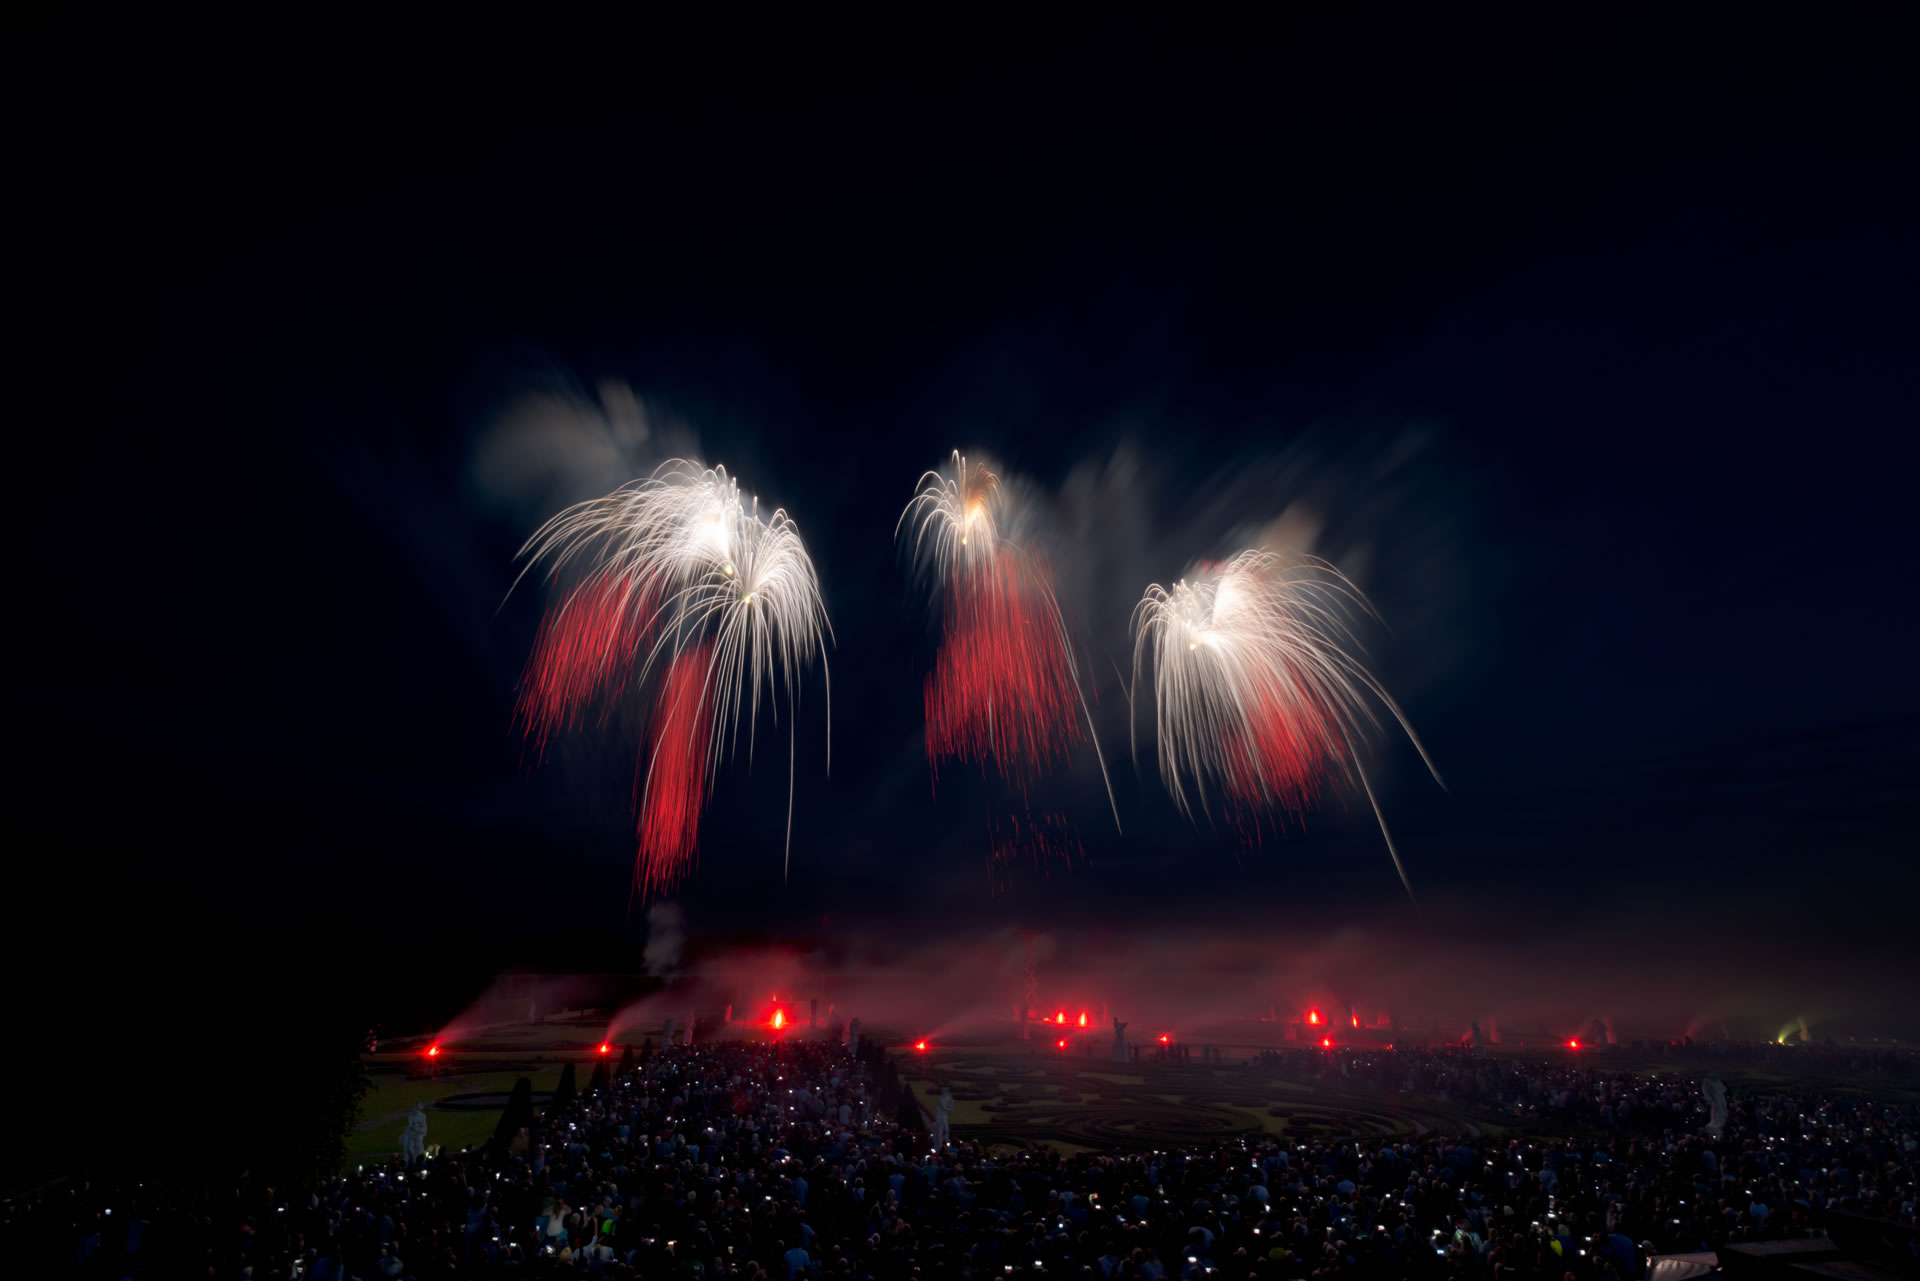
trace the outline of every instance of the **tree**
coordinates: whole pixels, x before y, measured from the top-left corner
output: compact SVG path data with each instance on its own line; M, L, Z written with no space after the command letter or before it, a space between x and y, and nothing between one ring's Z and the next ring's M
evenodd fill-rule
M574 1101L578 1092L575 1065L570 1061L564 1067L557 1087L545 1111L548 1116L557 1116Z
M527 1129L530 1135L535 1121L532 1099L532 1086L529 1078L522 1077L516 1080L508 1102L497 1125L493 1141L497 1151L505 1151L521 1129Z
M62 1095L77 1100L77 1107L25 1108L13 1152L0 1159L9 1178L24 1174L23 1184L58 1176L125 1176L189 1190L206 1185L229 1188L244 1170L262 1185L295 1195L318 1179L338 1174L369 1083L362 1059L367 1022L363 1010L302 968L302 960L262 946L249 950L245 937L233 947L249 964L236 964L233 957L167 956L168 989L206 994L193 999L136 1002L115 1014L112 1039L102 1043L98 1027L63 1026L63 1015L54 1018L49 1043L94 1048L78 1056ZM202 1136L204 1117L229 1116L241 1122ZM98 1010L90 1002L74 1002L74 1010L98 1021ZM135 1085L146 1105L118 1106ZM129 1076L129 1052L138 1065Z

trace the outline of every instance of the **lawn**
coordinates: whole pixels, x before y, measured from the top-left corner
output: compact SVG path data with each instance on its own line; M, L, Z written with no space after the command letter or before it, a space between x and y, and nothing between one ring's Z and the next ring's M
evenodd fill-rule
M982 1049L941 1051L898 1056L897 1062L921 1103L930 1113L943 1085L951 1091L956 1105L949 1117L956 1137L1020 1147L1045 1144L1066 1150L1181 1144L1256 1132L1298 1141L1348 1135L1414 1135L1443 1130L1497 1137L1504 1131L1495 1118L1478 1117L1426 1100L1401 1098L1341 1084L1316 1084L1280 1078L1255 1068L1187 1062L1129 1064L1130 1072L1104 1062Z
M1453 1133L1496 1141L1530 1132L1515 1116L1423 1096L1408 1096L1342 1080L1313 1081L1285 1078L1254 1065L1183 1061L1112 1064L1099 1059L999 1048L955 1048L896 1054L896 1063L929 1113L945 1085L956 1100L950 1119L956 1137L1015 1147L1115 1148L1199 1143L1244 1133L1261 1133L1297 1142L1346 1137ZM1857 1090L1905 1102L1917 1095L1912 1083L1865 1075L1850 1077L1816 1071L1792 1075L1699 1061L1634 1060L1610 1055L1603 1063L1608 1070L1636 1070L1692 1080L1717 1067L1729 1088Z
M406 1078L400 1071L375 1071L372 1088L361 1104L358 1129L348 1138L347 1166L380 1161L397 1152L406 1117L416 1103L426 1104L428 1125L427 1142L451 1151L490 1138L499 1120L499 1109L447 1111L436 1106L439 1101L455 1095L481 1093L509 1094L519 1076L528 1076L536 1094L556 1089L563 1069L563 1064L516 1065L503 1071L481 1061L431 1080ZM584 1087L592 1068L576 1061L576 1080Z

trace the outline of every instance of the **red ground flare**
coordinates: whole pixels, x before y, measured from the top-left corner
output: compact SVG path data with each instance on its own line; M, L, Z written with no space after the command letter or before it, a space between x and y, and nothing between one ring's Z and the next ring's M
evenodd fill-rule
M1332 1044L1330 1038L1323 1038L1322 1044L1324 1048L1331 1048Z
M927 1049L927 1042L923 1040L916 1042L915 1047L917 1051L924 1053Z
M691 869L697 851L698 825L706 799L710 748L708 647L703 645L679 655L671 663L658 694L650 729L652 757L639 767L646 772L638 825L640 846L635 875L644 896L672 890Z
M783 1011L776 1010L773 1015L771 1021L771 1026L776 1030L781 1029L784 1025L785 1019Z
M1310 1025L1318 1025L1321 1020L1317 1011L1310 1011L1308 1021Z
M575 726L590 705L603 698L610 702L625 686L651 628L652 603L629 584L603 574L586 581L545 613L520 684L514 720L543 753L551 735Z
M1038 562L1009 547L989 564L957 573L949 588L943 637L924 691L929 759L936 772L942 757L993 763L1008 778L1030 777L1056 757L1063 757L1082 736L1078 694L1047 572Z
M1170 1043L1170 1037L1167 1035L1161 1035L1158 1039L1160 1043L1165 1044Z
M1067 1048L1068 1043L1066 1039L1062 1039L1057 1042L1057 1047L1063 1049Z
M610 1054L610 1045L603 1042L598 1048L597 1052L602 1056Z
M429 1047L427 1054L428 1057L437 1057L440 1052L440 1047L436 1045Z

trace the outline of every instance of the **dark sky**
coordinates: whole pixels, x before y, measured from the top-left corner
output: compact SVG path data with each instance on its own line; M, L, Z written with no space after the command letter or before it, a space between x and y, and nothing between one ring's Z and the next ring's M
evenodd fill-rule
M833 777L821 778L818 683L803 715L791 882L781 881L784 760L723 773L684 906L695 929L931 936L1015 926L1210 929L1283 939L1368 929L1592 967L1619 953L1852 989L1858 1006L1897 1008L1913 904L1916 700L1912 514L1920 113L1892 31L1856 30L1474 30L1230 33L643 32L565 45L504 40L485 50L278 44L238 64L150 49L64 51L16 116L22 200L46 215L23 250L27 368L28 597L54 612L46 661L23 670L40 758L27 804L50 843L28 892L84 905L130 938L203 942L281 932L300 949L390 938L451 972L605 957L644 933L628 902L633 734L589 735L533 769L509 722L541 598L506 594L515 549L554 492L487 478L477 460L533 394L597 405L614 383L800 523L833 620ZM1423 906L1408 906L1362 799L1343 793L1259 850L1183 819L1125 745L1126 611L1143 589L1284 515L1308 515L1387 620L1365 640L1449 783L1441 792L1404 743L1382 735L1370 759ZM932 793L919 735L930 617L891 540L916 475L957 447L988 451L1037 494L1128 831L1118 839L1086 754L1035 799L1077 827L1090 863L990 892L986 824L1006 793L963 778Z

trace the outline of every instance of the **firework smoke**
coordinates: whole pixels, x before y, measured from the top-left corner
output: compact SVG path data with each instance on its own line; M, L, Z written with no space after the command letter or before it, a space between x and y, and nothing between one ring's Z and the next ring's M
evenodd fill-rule
M790 762L787 849L790 856L793 779L793 719L799 677L818 654L826 677L825 646L831 635L815 572L796 527L781 509L764 518L723 469L676 459L611 494L568 508L546 522L520 550L527 571L544 562L549 582L576 574L581 581L546 615L521 690L518 720L543 745L548 734L573 725L587 706L644 685L660 669L650 730L653 750L638 797L640 846L635 881L644 894L668 890L687 874L696 847L698 822L720 761L738 747L744 718L749 760L756 740L763 696L787 702Z
M1315 800L1323 779L1335 772L1347 774L1364 788L1409 897L1412 886L1360 760L1358 743L1379 724L1372 701L1386 707L1440 781L1436 770L1403 714L1378 681L1347 650L1358 647L1348 622L1353 611L1372 612L1364 597L1331 566L1308 557L1289 561L1269 552L1249 549L1221 565L1205 566L1169 589L1154 583L1134 610L1134 684L1151 658L1160 776L1183 813L1208 808L1210 786L1230 805L1255 814L1272 807L1298 815Z
M671 901L657 901L649 908L647 916L648 931L643 953L643 963L647 973L656 977L666 977L679 967L687 933L684 915L678 904Z

